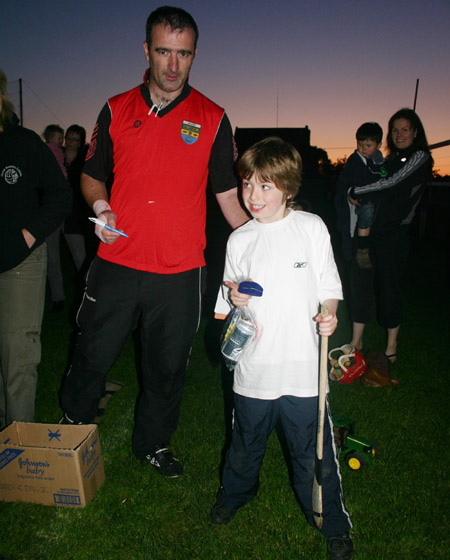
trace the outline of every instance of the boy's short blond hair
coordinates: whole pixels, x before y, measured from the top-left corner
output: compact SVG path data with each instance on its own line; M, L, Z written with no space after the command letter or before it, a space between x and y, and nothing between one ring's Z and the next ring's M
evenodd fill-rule
M241 179L249 179L255 174L261 181L269 181L274 184L278 189L284 193L286 199L291 203L298 192L301 183L302 167L302 161L299 152L290 144L277 137L268 137L258 142L244 152L238 163L238 173Z

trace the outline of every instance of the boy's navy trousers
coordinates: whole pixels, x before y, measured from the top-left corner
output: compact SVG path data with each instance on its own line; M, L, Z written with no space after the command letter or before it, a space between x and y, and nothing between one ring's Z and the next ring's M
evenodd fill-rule
M318 397L306 398L283 396L274 400L264 400L245 397L235 394L234 422L231 445L227 453L222 478L222 484L216 500L227 509L237 509L246 504L256 496L259 485L259 472L266 449L266 443L278 420L280 420L287 442L293 470L293 479L294 489L308 522L315 527L312 510L312 490L314 477ZM328 537L347 533L352 525L344 503L337 452L333 437L327 405L325 420L322 472L323 514L324 520L321 532Z

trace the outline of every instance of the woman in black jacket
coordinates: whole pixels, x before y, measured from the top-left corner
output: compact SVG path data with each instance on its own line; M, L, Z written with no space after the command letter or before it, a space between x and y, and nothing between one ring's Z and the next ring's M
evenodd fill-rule
M6 76L0 69L0 429L14 420L21 421L33 421L37 371L41 353L40 334L44 303L47 256L45 238L61 224L70 209L72 197L70 187L63 175L53 154L35 133L18 125L18 120L6 95Z
M352 345L361 350L364 327L370 320L370 310L373 292L375 288L377 317L378 323L387 330L387 343L385 353L392 363L396 360L397 350L397 341L401 319L401 277L408 251L408 228L424 190L431 178L433 161L429 149L424 128L418 116L413 110L405 108L398 111L391 117L388 127L387 145L389 153L385 163L389 173L388 177L371 184L354 188L348 197L351 203L358 204L356 200L369 195L376 205L376 213L370 235L369 250L372 269L360 269L356 262L352 261L350 293L350 307L353 324Z

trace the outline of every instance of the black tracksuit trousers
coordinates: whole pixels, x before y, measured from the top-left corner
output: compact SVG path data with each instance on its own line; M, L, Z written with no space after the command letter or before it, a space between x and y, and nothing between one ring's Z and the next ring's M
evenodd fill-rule
M204 287L205 269L199 268L176 274L157 274L136 270L109 262L96 257L89 272L87 286L77 318L80 329L71 367L64 381L61 393L61 404L63 409L73 421L88 423L95 417L99 399L103 396L106 376L125 346L131 333L139 324L140 328L142 352L142 389L138 398L133 443L133 451L138 458L144 458L154 445L168 445L171 437L177 427L186 368L193 340L199 325L201 310L201 300Z

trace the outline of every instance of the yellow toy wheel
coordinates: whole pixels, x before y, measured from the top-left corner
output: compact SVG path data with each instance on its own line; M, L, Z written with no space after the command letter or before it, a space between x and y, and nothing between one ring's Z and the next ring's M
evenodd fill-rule
M366 466L366 460L361 454L357 453L351 453L346 456L346 462L349 468L354 471L358 471Z

